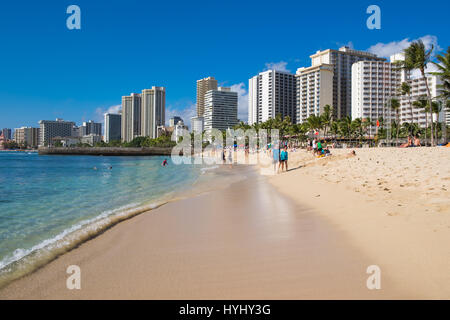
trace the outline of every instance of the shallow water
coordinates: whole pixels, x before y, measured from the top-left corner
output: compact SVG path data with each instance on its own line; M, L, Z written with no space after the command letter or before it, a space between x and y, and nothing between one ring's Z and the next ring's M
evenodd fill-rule
M46 261L54 257L50 250L63 251L74 246L77 242L92 236L112 224L162 203L178 193L188 189L194 184L202 173L201 166L185 165L174 165L168 157L169 166L165 167L160 166L164 157L103 157L81 156L40 156L34 153L2 152L0 156L0 269L4 274L6 269L18 268L17 264L23 260L32 266L30 259Z

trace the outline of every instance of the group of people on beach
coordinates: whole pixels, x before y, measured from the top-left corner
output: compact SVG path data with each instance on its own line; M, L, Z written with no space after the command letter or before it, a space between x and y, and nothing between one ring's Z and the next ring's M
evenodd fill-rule
M331 153L328 147L325 147L323 146L324 142L323 140L314 139L312 140L308 140L307 149L307 151L312 151L315 156L319 157L323 157L331 155Z
M401 145L400 146L401 148L412 147L417 147L421 146L421 144L420 140L417 136L411 137L413 136L408 136L408 142Z
M284 144L280 145L274 144L271 149L272 156L273 160L272 161L275 174L276 173L278 173L281 168L281 173L284 169L287 173L288 169L288 151L287 144Z

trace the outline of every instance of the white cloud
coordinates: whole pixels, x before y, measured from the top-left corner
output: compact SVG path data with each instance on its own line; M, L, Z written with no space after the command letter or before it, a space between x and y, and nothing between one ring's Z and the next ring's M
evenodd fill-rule
M121 109L121 105L114 105L105 109L105 108L100 107L95 109L94 121L97 122L104 123L104 114L107 113L118 113Z
M196 116L196 104L191 102L189 102L187 106L184 108L177 108L173 106L167 106L165 111L166 125L167 126L169 125L169 121L171 117L177 116L181 117L183 120L184 124L191 128L191 118L195 116Z
M248 93L245 87L245 84L241 82L241 83L230 86L231 91L237 92L238 94L238 119L241 121L247 122L248 118Z
M281 62L275 62L265 63L265 70L275 70L285 72L289 72L291 71L287 69L287 65L288 63L284 61L279 61Z
M432 44L434 47L434 51L438 51L442 50L438 44L437 37L432 35L426 35L417 39L411 40L408 38L398 41L394 41L387 43L378 43L368 48L367 51L377 55L381 57L387 57L387 58L391 55L401 52L409 46L413 41L422 40L427 50L431 48Z

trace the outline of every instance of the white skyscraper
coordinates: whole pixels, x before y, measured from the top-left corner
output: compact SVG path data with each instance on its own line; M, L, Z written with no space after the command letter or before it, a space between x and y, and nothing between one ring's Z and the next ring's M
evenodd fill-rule
M385 59L378 57L374 54L362 51L354 50L344 46L337 50L329 49L322 51L318 51L314 54L310 56L313 67L325 64L329 64L333 65L333 97L332 106L336 117L340 118L351 115L351 105L352 101L351 97L352 91L352 66L355 62L362 61L385 61Z
M284 72L273 70L269 70L260 73L249 80L249 94L248 117L248 124L264 122L271 118L275 118L278 113L283 117L289 116L292 122L295 122L296 116L296 84L295 75L288 72Z
M147 136L153 138L157 138L158 133L157 130L158 126L161 126L165 124L165 88L153 86L151 89L144 89L141 94L142 98L141 126L141 136Z
M122 141L129 142L135 138L141 135L141 95L139 94L133 93L129 96L123 96L122 99L122 135Z
M237 92L233 92L228 88L219 87L218 90L210 90L206 92L205 97L204 128L205 132L211 132L212 129L227 130L225 129L231 128L238 123L237 113L238 107L238 96Z
M329 64L319 64L319 65L306 68L298 68L296 75L296 122L301 123L305 122L307 118L313 115L318 116L323 113L323 109L326 104L332 106L333 102L333 66Z
M387 103L391 98L395 98L399 99L399 94L398 90L401 84L401 71L392 63L381 61L361 61L353 64L352 69L352 113L351 115L353 120L357 118L366 119L371 119L374 123L377 119L382 118L388 122L395 119L395 113ZM375 131L375 125L369 129Z

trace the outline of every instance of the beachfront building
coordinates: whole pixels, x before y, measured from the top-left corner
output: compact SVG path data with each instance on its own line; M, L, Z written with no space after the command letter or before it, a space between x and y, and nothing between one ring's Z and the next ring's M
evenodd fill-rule
M264 122L271 118L275 118L279 114L283 117L289 116L292 122L295 122L296 116L296 82L295 75L288 72L273 70L269 70L260 73L249 80L248 124L251 125L255 123L259 123ZM206 116L205 121L206 124Z
M2 135L5 140L12 140L12 129L8 128L3 128L5 129L0 130L0 135Z
M110 143L108 142L113 141L121 140L121 128L122 116L121 114L107 113L104 115L105 131L104 139L106 143Z
M333 102L329 105L333 106L334 116L337 120L346 116L351 116L352 98L352 65L359 61L385 61L385 59L378 57L374 54L367 52L350 49L349 47L345 46L337 50L329 49L317 52L310 56L313 67L323 65L333 65L333 84L332 88L333 96Z
M390 98L398 98L398 90L401 84L401 72L393 63L382 61L360 61L353 64L352 69L352 108L351 116L353 120L359 118L365 121L371 120L374 124L379 118L383 118L388 123L395 118L395 113L389 105ZM376 132L376 125L368 127L368 134L371 135Z
M202 133L204 130L204 117L200 117L196 116L198 117L192 117L191 120L191 131L197 133Z
M218 86L217 85L217 80L213 77L208 77L203 79L197 80L197 116L201 117L204 116L205 106L205 97L206 93L210 90L217 90Z
M238 109L238 96L237 92L233 92L228 88L220 87L216 90L209 90L205 95L204 130L208 133L210 133L212 129L225 130L232 127L238 123L237 113Z
M428 126L431 121L430 114L424 112L424 109L414 106L413 102L422 99L427 99L427 92L424 78L420 76L411 78L408 82L411 87L411 97L406 96L402 96L401 99L400 124L406 122L419 124L420 127L425 128L428 121ZM428 84L433 101L437 101L436 97L441 94L439 85L442 84L441 80L438 76L428 75ZM446 121L446 111L444 106L438 116L433 115L433 121L437 121L442 122ZM412 115L411 112L411 106L412 108Z
M21 145L25 145L25 146L34 148L39 146L39 133L40 129L38 128L26 127L22 127L20 128L16 128L14 132L14 140L17 144Z
M123 142L129 142L135 138L141 135L141 94L133 93L128 96L122 96L122 110L121 137Z
M182 118L178 116L173 116L175 117L170 118L169 122L169 126L172 127L174 127L179 121L183 121L183 119Z
M323 112L324 106L328 105L332 106L333 100L333 66L329 64L322 64L306 68L298 68L296 74L296 123L301 123L305 122L307 118L313 115L320 116Z
M182 120L180 120L172 127L173 129L171 136L171 140L177 142L179 141L180 137L183 137L183 134L186 129L187 132L188 128L184 123Z
M87 121L89 122L83 122L82 126L81 127L81 136L84 136L92 134L101 136L102 134L102 125L101 123L97 123L92 120Z
M72 130L76 123L69 121L65 121L62 119L58 118L54 121L50 120L40 120L39 123L40 127L39 134L39 146L53 145L53 138L58 137L68 137L72 136Z
M147 137L153 138L157 138L158 134L157 127L165 124L165 88L153 86L151 89L144 89L141 94L142 98L141 127L142 128L141 135Z

